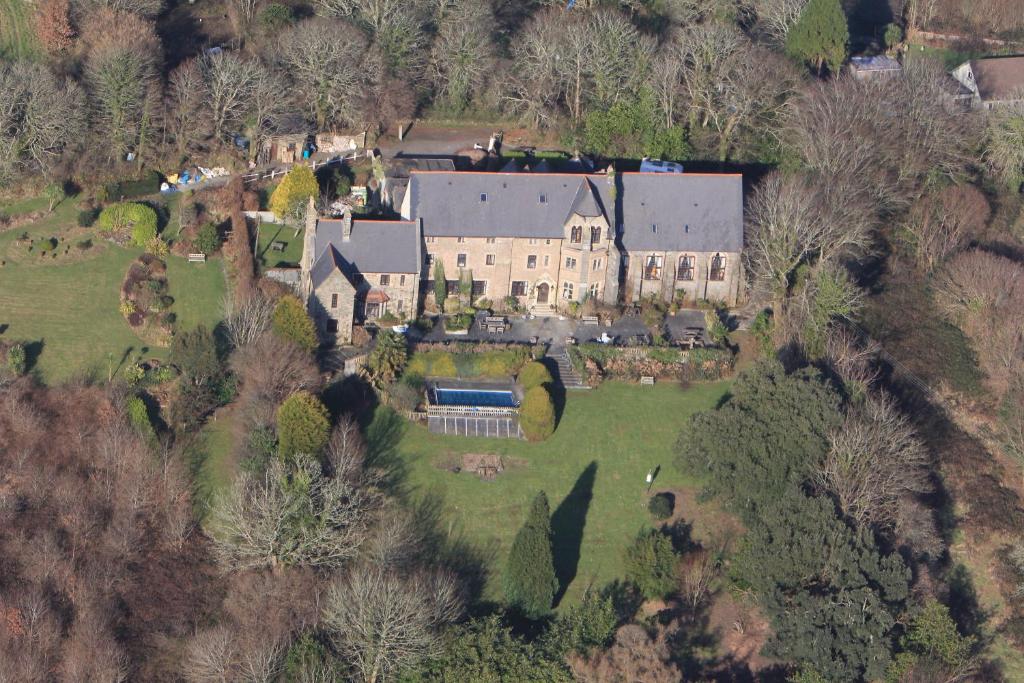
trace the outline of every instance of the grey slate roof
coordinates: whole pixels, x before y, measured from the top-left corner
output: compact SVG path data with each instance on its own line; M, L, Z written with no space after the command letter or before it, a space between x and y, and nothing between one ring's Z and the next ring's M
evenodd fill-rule
M595 195L595 191L591 185L589 179L585 178L580 182L575 198L570 208L570 213L584 217L597 217L603 215L603 210L600 206Z
M312 286L317 287L335 270L340 270L351 280L353 273L419 273L419 236L416 222L409 221L353 220L351 237L349 243L342 240L343 220L320 219L317 224L314 251L317 256L311 271Z
M593 201L612 225L622 223L622 246L628 251L741 251L743 242L742 176L735 174L685 174L623 173L618 176L618 190L613 193L607 175L492 173L429 173L413 172L410 179L410 219L423 219L423 231L426 236L561 238L567 218L576 202L583 179L588 181L595 194Z
M652 251L741 252L743 245L743 211L742 178L739 174L626 174L622 175L619 193L623 222L622 243L627 252Z

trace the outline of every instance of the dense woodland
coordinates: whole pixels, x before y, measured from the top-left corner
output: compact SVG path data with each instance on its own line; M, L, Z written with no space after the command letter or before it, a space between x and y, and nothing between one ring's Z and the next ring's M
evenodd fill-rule
M187 160L231 157L233 131L258 141L277 131L366 127L380 135L416 114L516 122L606 158L659 157L740 165L748 173L746 250L751 334L735 338L754 356L720 407L679 425L677 469L706 483L704 495L736 518L744 533L713 548L693 544L684 524L641 531L627 552L627 575L553 614L558 582L551 561L549 500L539 492L512 546L501 605L482 600L483 558L442 531L439 510L409 502L389 425L368 421L378 389L392 384L407 362L402 344L380 344L369 361L368 380L323 387L315 331L299 300L256 278L243 210L259 202L237 182L206 197L204 209L235 227L225 248L233 289L221 327L176 332L169 357L177 375L168 394L154 397L125 382L94 378L48 388L26 373L24 350L7 349L0 384L0 681L609 681L750 680L754 674L727 656L706 657L705 611L717 590L745 596L771 625L760 679L800 681L996 681L1005 676L991 650L995 638L1024 647L1024 509L1018 488L1024 451L1024 109L982 114L952 109L943 66L924 57L905 59L901 78L863 83L840 75L854 41L897 52L905 33L923 29L1020 39L1024 29L1014 1L910 0L889 6L821 0L663 0L548 2L465 0L319 0L310 5L230 0L218 8L228 50L205 57L185 18L215 2L166 6L159 0L41 0L36 10L45 60L0 64L0 184L25 190L71 180L89 196L100 182ZM224 496L209 500L192 485L201 425L229 402L243 415L244 473ZM1004 601L997 615L981 610L971 574L950 549L965 538ZM640 604L662 600L671 607L649 619Z

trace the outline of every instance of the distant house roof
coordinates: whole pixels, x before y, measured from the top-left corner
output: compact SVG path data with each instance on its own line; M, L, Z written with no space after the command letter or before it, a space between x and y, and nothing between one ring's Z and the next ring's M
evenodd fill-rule
M317 225L314 252L318 255L311 270L311 278L314 287L318 287L334 270L339 270L351 281L354 273L419 273L419 236L416 223L411 221L353 220L351 236L348 242L343 241L343 220L319 219Z
M978 94L983 101L1003 101L1024 98L1024 56L1009 56L1007 57L993 57L971 60L970 64Z
M425 236L561 238L568 215L576 209L589 213L602 212L611 225L622 224L622 244L627 250L704 251L741 251L743 239L742 177L737 174L620 173L617 188L613 193L609 177L602 174L585 175L528 173L413 173L410 180L410 219L422 219Z
M394 157L389 162L385 174L388 199L394 207L398 207L402 204L408 185L410 173L415 170L422 171L455 171L454 160L447 158L419 157Z
M894 58L884 55L876 55L874 56L857 56L850 59L851 66L855 71L866 72L899 71L903 68L898 60Z

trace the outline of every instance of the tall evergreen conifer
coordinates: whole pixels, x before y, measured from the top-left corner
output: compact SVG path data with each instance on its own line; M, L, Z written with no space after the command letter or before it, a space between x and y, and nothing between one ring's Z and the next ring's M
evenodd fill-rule
M837 73L848 54L849 34L847 19L839 0L810 0L786 39L786 52L792 57L813 66L820 76L825 65L833 75Z
M528 618L535 619L549 613L558 585L554 567L551 543L550 509L546 494L542 490L534 500L525 523L518 533L513 543L505 576L505 591L509 604Z

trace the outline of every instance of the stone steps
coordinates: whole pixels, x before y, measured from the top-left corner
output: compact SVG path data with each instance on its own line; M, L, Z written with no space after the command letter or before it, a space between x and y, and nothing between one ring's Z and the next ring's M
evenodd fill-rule
M579 375L573 367L566 350L562 349L558 352L555 352L551 357L556 361L557 369L557 376L555 379L567 390L584 390L592 388L584 383Z
M548 305L540 304L538 305L534 305L530 307L530 313L536 317L540 318L553 317L559 315L553 305Z

